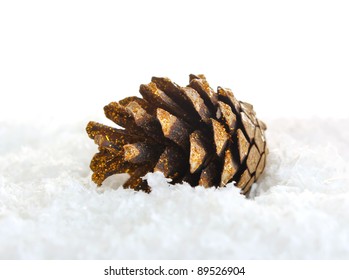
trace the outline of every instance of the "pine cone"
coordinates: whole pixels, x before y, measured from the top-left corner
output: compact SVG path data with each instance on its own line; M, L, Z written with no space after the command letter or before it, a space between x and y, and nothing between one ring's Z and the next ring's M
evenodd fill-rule
M99 187L107 177L117 173L128 173L131 177L124 183L124 187L149 192L150 188L142 178L147 172L161 171L165 177L172 179L172 183L187 182L193 186L200 185L205 187L218 186L224 186L231 181L235 181L238 188L242 189L242 193L247 194L250 190L251 186L259 177L264 170L267 151L264 133L266 126L263 122L257 119L252 105L237 100L230 89L219 87L216 93L209 85L204 75L190 75L190 84L186 87L180 87L167 78L152 77L152 83L140 85L140 92L143 98L132 96L117 102L113 102L104 107L105 115L111 120L125 129L114 128L94 122L89 122L86 129L89 136L99 147L99 152L93 157L90 166L93 172L92 179Z

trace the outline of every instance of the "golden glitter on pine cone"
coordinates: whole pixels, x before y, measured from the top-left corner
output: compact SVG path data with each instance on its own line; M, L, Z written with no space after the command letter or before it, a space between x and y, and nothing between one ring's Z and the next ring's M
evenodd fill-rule
M238 101L230 89L219 87L216 92L210 87L204 75L190 75L189 86L181 87L166 78L153 77L149 84L140 86L140 92L143 98L134 96L126 98L118 102L112 102L104 108L105 116L124 129L110 127L94 122L89 122L86 129L89 137L93 139L99 148L99 152L93 156L90 166L93 172L92 179L99 187L108 176L120 173L128 173L131 177L124 183L123 187L151 192L147 182L141 178L149 172L161 171L165 177L173 179L171 183L187 182L193 186L201 185L205 187L224 186L233 180L245 195L249 192L253 183L258 179L265 167L267 150L265 136L266 125L256 118L252 105L245 102Z

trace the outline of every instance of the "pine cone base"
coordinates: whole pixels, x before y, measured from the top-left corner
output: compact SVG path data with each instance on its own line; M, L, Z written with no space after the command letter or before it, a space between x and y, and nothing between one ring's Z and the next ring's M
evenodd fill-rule
M260 176L265 168L267 151L265 135L266 125L256 118L256 114L251 104L237 100L230 89L219 87L216 92L210 87L204 75L190 75L189 85L182 88L167 78L153 77L151 83L140 85L140 92L143 98L134 96L126 98L118 102L112 102L104 107L105 116L122 128L115 128L94 122L89 122L86 129L89 137L93 139L98 146L99 151L92 159L90 167L93 172L92 179L99 187L107 177L119 173L128 173L131 177L124 183L123 187L151 192L147 182L141 178L149 172L159 171L163 173L165 177L172 179L172 183L187 182L193 186L200 185L206 187L218 186L222 187L230 182L234 181L244 194L248 194L252 185Z

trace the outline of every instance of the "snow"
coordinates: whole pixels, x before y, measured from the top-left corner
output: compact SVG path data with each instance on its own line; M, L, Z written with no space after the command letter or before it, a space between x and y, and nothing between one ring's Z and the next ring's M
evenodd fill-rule
M250 198L244 198L232 184L225 188L217 189L192 188L186 184L171 186L160 173L148 174L147 178L153 189L152 193L135 192L118 187L125 179L125 175L113 176L99 189L90 179L89 161L98 148L87 136L84 130L86 124L90 119L69 123L35 122L0 122L0 259L345 259L349 258L349 182L348 173L349 151L347 147L349 119L301 119L287 118L265 120L268 126L267 135L269 154L265 173L254 186Z

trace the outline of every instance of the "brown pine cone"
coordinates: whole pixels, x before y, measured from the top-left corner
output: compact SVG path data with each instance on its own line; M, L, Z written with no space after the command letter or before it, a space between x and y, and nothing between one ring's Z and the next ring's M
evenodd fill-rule
M94 122L89 122L86 129L89 136L99 147L99 152L93 157L90 166L93 172L92 179L99 187L107 177L117 173L127 173L131 176L122 186L138 190L150 191L149 185L141 177L149 172L160 171L168 178L172 178L172 183L187 182L193 186L201 185L205 187L224 186L231 181L235 181L238 188L242 189L242 193L247 194L250 190L251 186L259 177L263 171L265 166L267 150L264 132L266 125L256 118L252 105L237 100L230 89L218 87L217 93L209 86L204 75L190 75L190 84L186 87L180 87L167 78L152 77L152 83L140 85L140 92L143 98L134 96L126 98L118 102L113 102L104 107L105 115L111 120L124 129L110 127Z

